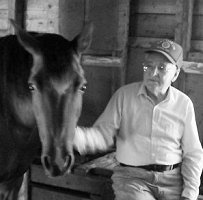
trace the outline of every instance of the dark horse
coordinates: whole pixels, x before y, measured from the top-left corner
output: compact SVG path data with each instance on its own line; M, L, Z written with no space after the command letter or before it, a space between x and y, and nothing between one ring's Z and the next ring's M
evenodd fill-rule
M75 129L81 111L82 97L85 87L86 81L84 76L84 72L80 64L81 54L89 45L91 41L92 29L91 25L84 26L82 32L74 40L70 41L56 34L45 34L29 33L21 29L11 19L11 22L15 28L16 35L11 35L0 38L0 199L17 199L18 192L22 183L23 175L29 167L41 145L41 160L46 173L50 176L57 176L69 172L74 160L72 143Z

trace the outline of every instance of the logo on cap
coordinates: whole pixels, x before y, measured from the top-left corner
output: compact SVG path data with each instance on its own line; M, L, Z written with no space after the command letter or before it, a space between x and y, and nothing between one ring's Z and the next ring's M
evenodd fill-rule
M170 47L170 43L166 41L162 43L162 47L165 48L169 48Z
M160 40L161 47L166 51L170 51L170 47L171 48L174 50L175 50L175 46L173 42L174 41L166 40L162 40L161 42Z

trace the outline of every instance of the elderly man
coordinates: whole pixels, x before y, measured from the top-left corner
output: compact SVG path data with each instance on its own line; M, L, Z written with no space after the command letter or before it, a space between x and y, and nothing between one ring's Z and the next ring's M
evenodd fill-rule
M122 87L116 91L102 114L93 126L89 128L77 127L74 142L75 148L81 153L90 152L94 152L98 150L104 150L111 146L116 138L116 158L120 164L115 169L112 177L115 196L117 200L196 200L199 192L200 178L203 166L203 150L198 135L193 104L189 97L171 85L177 78L179 74L183 59L183 51L181 46L172 41L165 39L152 44L150 48L145 51L145 59L143 65L144 75L143 82L138 82L129 84Z

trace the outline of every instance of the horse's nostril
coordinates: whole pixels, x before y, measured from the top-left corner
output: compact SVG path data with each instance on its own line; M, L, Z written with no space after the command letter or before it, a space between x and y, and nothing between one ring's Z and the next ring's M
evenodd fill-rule
M43 156L42 158L42 162L44 166L47 170L50 170L51 168L51 160L49 156Z
M73 165L74 163L74 155L70 154L72 155L67 155L63 160L63 162L59 162L59 163L52 159L53 158L48 155L45 155L41 157L42 163L45 170L48 176L54 177L57 176L61 176L66 173L70 173Z
M74 163L74 156L73 155L69 155L67 156L66 156L63 168L62 173L70 173L73 165Z
M70 156L66 156L66 157L64 165L64 169L66 169L71 165L72 161L72 157Z

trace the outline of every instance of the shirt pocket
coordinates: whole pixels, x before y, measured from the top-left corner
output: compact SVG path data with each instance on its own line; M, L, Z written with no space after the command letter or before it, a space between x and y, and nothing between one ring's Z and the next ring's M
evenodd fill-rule
M170 119L166 118L165 116L161 116L160 119L160 125L161 135L164 136L162 135L169 137L174 137L175 129L174 122Z
M176 139L180 139L181 135L180 127L176 121L169 118L161 117L160 124L160 128L162 131L162 135L164 135L168 138L173 138L173 140Z

